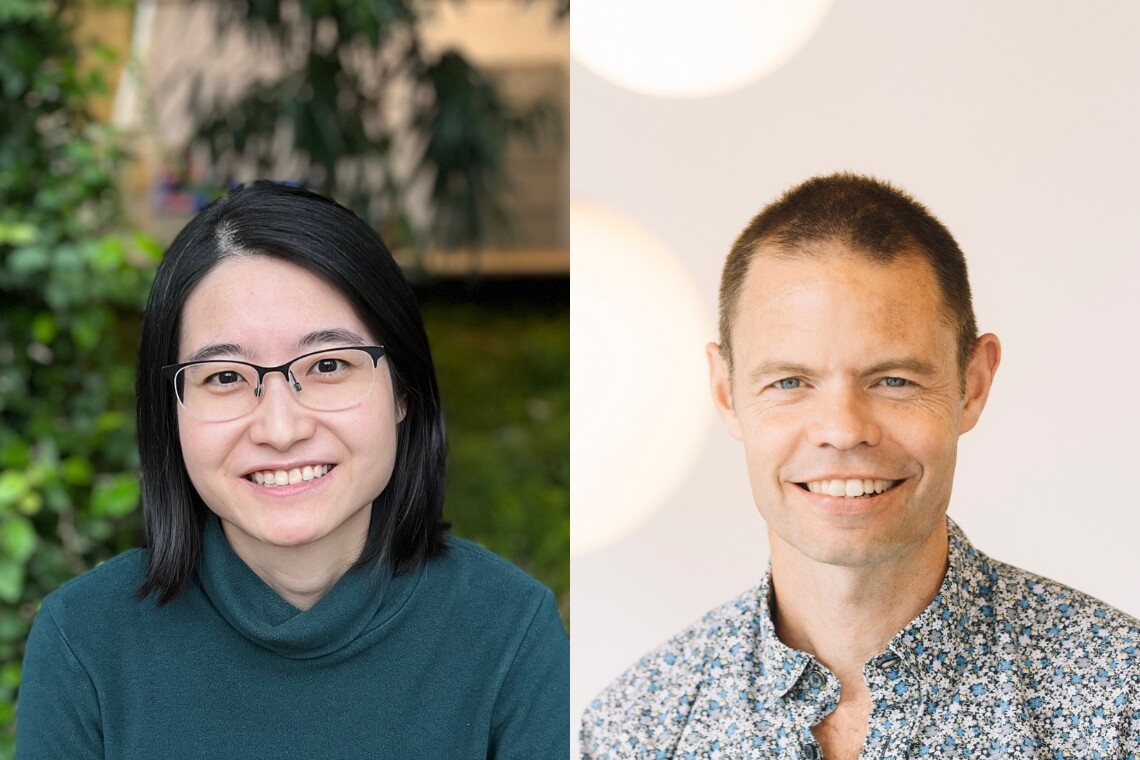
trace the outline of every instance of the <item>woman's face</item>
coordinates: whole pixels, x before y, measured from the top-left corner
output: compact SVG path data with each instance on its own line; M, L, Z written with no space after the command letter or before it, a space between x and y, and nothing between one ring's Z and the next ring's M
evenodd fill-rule
M386 360L381 358L369 392L360 403L340 411L314 411L302 405L280 372L265 375L261 398L251 412L236 419L220 422L197 420L179 405L179 432L185 464L192 483L208 507L220 517L229 542L243 559L276 547L320 546L320 555L354 562L367 535L371 502L386 487L394 466L398 426L404 411L394 395ZM296 265L269 257L250 256L223 260L193 290L183 310L178 362L193 358L236 359L264 366L277 366L309 352L352 345L378 344L344 297L324 281ZM266 484L285 479L286 485Z

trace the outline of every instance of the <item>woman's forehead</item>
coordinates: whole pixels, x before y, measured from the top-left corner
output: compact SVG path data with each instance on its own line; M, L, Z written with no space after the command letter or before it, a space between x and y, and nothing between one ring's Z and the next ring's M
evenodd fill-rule
M180 357L199 352L206 346L227 344L240 347L247 353L281 353L344 340L346 344L377 342L348 298L325 280L295 264L264 256L248 256L221 260L193 289L183 308L179 341Z

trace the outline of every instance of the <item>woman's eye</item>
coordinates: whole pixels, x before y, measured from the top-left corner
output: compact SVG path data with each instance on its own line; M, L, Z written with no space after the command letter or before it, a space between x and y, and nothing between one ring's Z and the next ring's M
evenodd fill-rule
M239 373L232 371L224 371L213 374L207 378L207 383L218 385L227 385L237 383L242 379Z
M904 387L909 384L909 381L903 378L895 377L887 377L882 379L882 382L886 387L899 388Z
M323 374L337 372L340 368L341 360L333 359L323 359L316 364L315 371Z
M799 388L802 382L797 378L784 378L774 383L774 387L783 390L790 390Z

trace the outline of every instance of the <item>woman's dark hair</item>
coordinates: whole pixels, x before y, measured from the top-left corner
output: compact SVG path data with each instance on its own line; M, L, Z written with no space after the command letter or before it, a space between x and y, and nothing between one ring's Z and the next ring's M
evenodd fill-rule
M293 263L318 276L345 296L373 335L385 346L394 392L407 414L398 427L395 466L386 489L373 503L369 533L356 567L368 567L386 559L397 574L413 570L444 550L442 512L444 496L446 444L437 385L426 333L414 294L379 236L352 212L329 199L301 189L260 181L236 189L203 210L174 239L157 271L144 315L137 375L138 436L142 476L141 490L149 550L147 577L139 590L140 599L155 592L160 604L176 598L185 587L199 559L209 511L191 483L183 461L177 425L177 403L171 382L161 376L160 367L177 362L182 313L189 295L206 274L223 259L242 256L266 256Z

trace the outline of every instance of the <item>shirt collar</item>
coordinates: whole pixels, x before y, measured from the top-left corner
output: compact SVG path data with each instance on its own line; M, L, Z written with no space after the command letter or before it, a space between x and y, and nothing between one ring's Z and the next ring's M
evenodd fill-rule
M948 568L939 592L931 603L890 640L884 653L873 659L887 665L896 657L913 673L948 683L967 665L974 650L973 640L979 633L978 627L994 615L991 603L996 576L987 557L974 548L957 525L947 517L949 535ZM755 607L756 623L755 651L741 651L738 647L717 653L724 664L735 663L751 669L750 663L759 663L760 669L756 683L763 696L783 698L792 690L814 658L810 654L787 646L777 637L772 616L772 578L770 564L750 603Z

